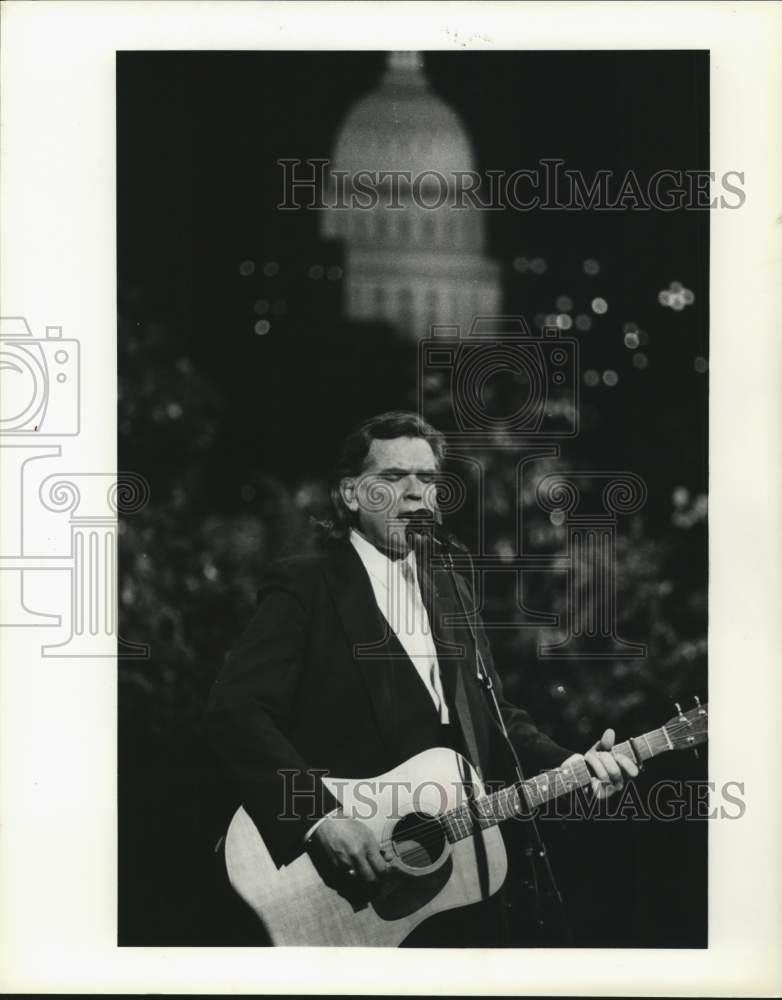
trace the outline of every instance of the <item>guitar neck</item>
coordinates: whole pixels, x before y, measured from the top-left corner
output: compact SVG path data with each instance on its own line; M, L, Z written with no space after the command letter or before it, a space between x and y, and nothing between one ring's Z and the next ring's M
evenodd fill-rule
M521 787L526 805L533 808L542 805L548 801L590 784L592 776L590 771L583 759L579 758L559 768L545 772L522 783ZM664 726L638 737L615 745L611 750L612 756L623 755L641 764L654 757L673 749L673 745ZM511 815L519 815L524 811L519 801L518 786L512 786L501 791L510 793L512 805L515 798L516 811Z
M441 817L450 840L456 841L471 835L476 824L481 828L487 828L511 818L521 816L551 800L589 785L592 775L583 758L578 758L558 768L546 772L452 810ZM665 726L640 736L615 745L611 751L613 755L622 754L641 763L675 748Z

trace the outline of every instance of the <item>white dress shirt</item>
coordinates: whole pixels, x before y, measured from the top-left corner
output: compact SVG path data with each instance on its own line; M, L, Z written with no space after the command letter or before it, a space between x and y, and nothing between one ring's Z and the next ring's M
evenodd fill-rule
M349 538L368 573L378 607L413 663L437 709L441 723L449 723L448 707L443 692L437 655L427 611L422 600L417 574L415 555L412 550L405 559L392 560L353 529Z

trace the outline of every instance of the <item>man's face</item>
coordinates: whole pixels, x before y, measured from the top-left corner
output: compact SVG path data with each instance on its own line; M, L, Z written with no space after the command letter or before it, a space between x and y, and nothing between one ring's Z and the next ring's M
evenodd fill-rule
M429 443L421 438L402 437L388 440L373 440L360 475L342 481L342 497L351 511L358 513L358 528L367 539L378 547L398 556L404 556L410 549L400 515L423 509L436 511L436 483L439 470L437 460Z

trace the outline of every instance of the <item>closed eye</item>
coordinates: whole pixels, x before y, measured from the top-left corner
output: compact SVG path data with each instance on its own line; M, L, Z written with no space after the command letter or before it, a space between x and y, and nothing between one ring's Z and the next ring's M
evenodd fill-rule
M396 482L413 475L424 485L429 485L438 481L438 473L434 472L420 472L401 470L389 470L378 474L379 478L387 482Z

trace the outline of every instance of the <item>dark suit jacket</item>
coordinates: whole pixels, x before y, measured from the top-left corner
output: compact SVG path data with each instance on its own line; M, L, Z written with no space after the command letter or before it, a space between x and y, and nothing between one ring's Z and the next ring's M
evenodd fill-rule
M257 611L215 682L209 700L207 720L212 743L237 791L237 806L241 800L278 864L287 863L303 850L303 835L313 822L338 804L312 769L347 779L380 775L402 762L395 750L395 728L400 717L393 684L393 663L410 662L377 606L369 578L352 544L331 543L324 553L279 561L270 568L259 590ZM445 575L433 572L437 624L433 622L443 685L452 704L457 670L462 673L479 756L484 779L495 779L498 734L475 679L473 646L467 628L443 624L443 616L459 612L458 601ZM505 701L482 626L477 633L512 742L527 773L558 766L570 753L538 730L527 713ZM472 606L467 584L458 577L468 609Z

